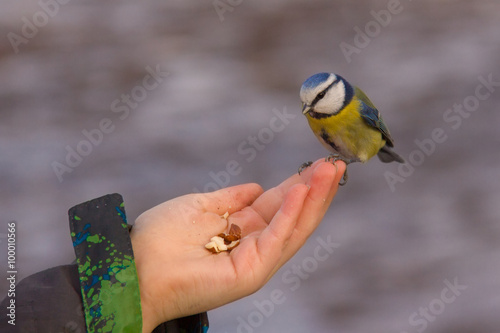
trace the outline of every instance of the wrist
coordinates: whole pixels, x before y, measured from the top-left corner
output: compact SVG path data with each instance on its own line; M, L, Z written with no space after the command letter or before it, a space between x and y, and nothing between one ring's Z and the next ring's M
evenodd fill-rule
M161 285L158 281L152 281L151 273L155 269L152 267L148 267L148 255L145 249L142 245L141 238L135 231L133 227L131 234L131 241L134 254L134 259L136 267L139 284L142 318L143 323L142 332L152 332L158 325L170 319L163 317L163 304L157 304L157 301L162 299L157 297L158 289Z

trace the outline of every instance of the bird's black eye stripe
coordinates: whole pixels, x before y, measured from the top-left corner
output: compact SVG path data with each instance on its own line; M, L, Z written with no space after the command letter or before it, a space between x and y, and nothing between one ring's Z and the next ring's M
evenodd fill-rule
M326 95L326 92L334 85L340 81L341 80L337 79L333 82L327 87L317 95L311 104L311 106L313 106Z
M330 86L328 87L317 95L311 104L313 106L326 95L327 90L331 87Z

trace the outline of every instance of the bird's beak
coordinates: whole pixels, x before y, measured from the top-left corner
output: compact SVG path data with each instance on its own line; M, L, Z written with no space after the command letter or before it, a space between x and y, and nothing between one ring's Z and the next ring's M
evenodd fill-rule
M305 103L303 103L302 106L302 112L304 115L308 113L311 109L311 106Z

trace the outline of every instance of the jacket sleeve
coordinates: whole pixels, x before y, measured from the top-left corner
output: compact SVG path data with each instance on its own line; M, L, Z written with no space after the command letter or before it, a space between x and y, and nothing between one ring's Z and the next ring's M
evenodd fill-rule
M112 194L77 205L69 210L70 230L76 256L86 324L88 332L142 332L142 315L141 311L139 285L122 197L118 194Z
M30 276L20 282L16 289L16 325L12 326L7 321L8 317L3 316L0 320L0 331L27 332L141 332L142 326L139 285L129 233L122 197L118 194L112 194L77 205L69 210L70 229L77 260L77 265L59 266ZM167 322L156 328L155 333L175 333L179 332L194 333L202 333L208 331L208 320L206 312ZM2 303L2 308L7 305L7 297Z
M66 265L53 268L28 276L17 285L15 291L15 302L15 322L5 315L3 310L0 319L0 332L78 332L82 333L86 332L81 299L80 286L78 278L77 265ZM0 305L1 309L6 309L10 300L6 297Z

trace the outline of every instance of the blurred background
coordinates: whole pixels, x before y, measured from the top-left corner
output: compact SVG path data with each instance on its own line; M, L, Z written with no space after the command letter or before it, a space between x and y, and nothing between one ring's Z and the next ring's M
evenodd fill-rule
M119 192L124 196L129 221L158 203L190 192L211 190L216 187L257 181L267 190L292 174L302 162L327 156L300 113L299 89L304 79L317 72L337 72L365 90L382 114L396 142L396 151L408 160L408 165L382 164L375 158L365 165L350 165L348 184L340 190L322 224L301 251L258 293L210 312L211 332L441 332L498 332L500 304L499 147L500 58L499 1L237 1L221 0L196 2L176 1L149 3L45 0L4 2L0 14L0 222L0 253L6 253L7 222L17 221L18 278L74 260L66 212L71 206L108 193ZM232 159L241 165L240 173L224 179L223 172ZM316 255L318 245L334 242L336 248L322 251L321 261ZM7 283L0 279L0 297L5 297ZM6 267L6 255L0 255L0 267ZM442 134L433 139L435 129Z

